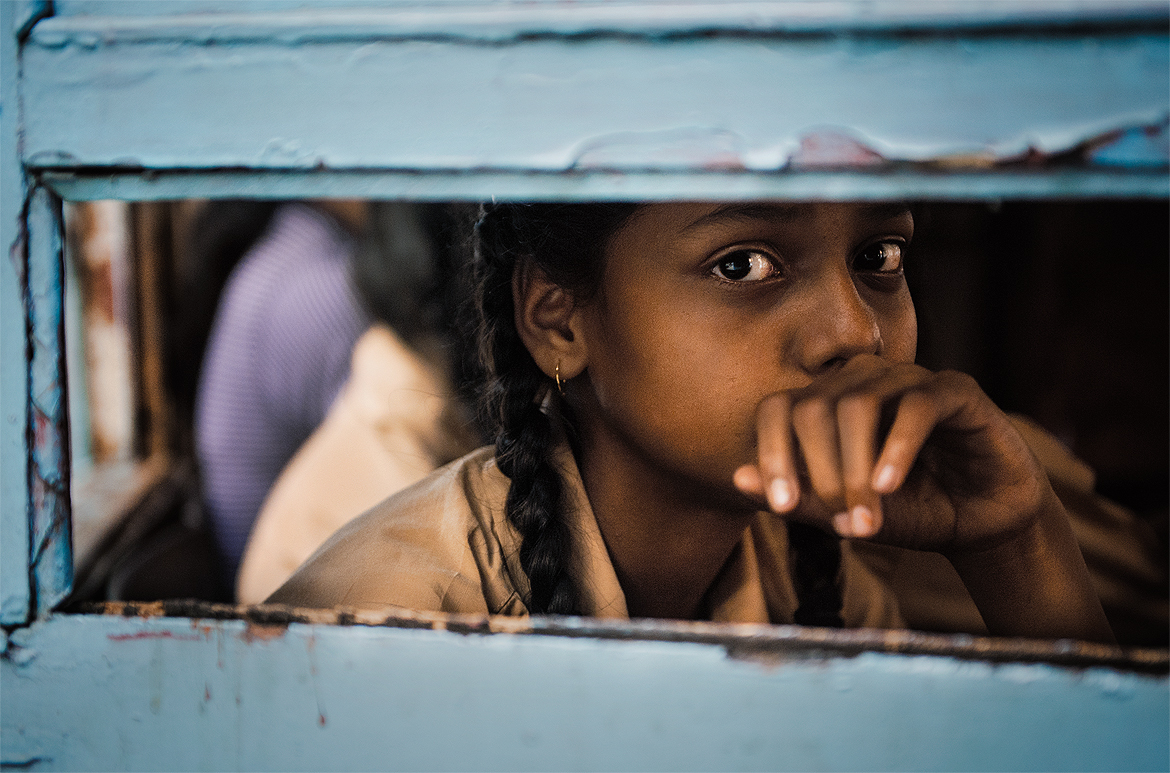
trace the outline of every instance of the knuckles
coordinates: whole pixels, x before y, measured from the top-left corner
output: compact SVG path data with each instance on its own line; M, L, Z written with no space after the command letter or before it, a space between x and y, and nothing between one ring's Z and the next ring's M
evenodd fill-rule
M839 420L846 422L859 422L878 413L881 407L881 402L877 396L870 394L863 393L846 395L839 400L837 406L837 413Z
M952 389L967 392L973 391L980 392L982 391L974 377L962 372L953 370L945 370L934 374L936 379L943 385Z
M972 376L956 371L932 372L912 363L894 363L873 355L859 355L801 387L768 395L760 403L756 422L760 440L759 469L765 486L773 477L794 477L801 468L799 488L816 496L800 499L800 506L789 515L826 526L834 515L864 504L872 512L875 535L896 544L949 547L983 539L983 532L998 534L1012 527L999 511L1016 513L1041 495L1024 485L1016 485L1016 508L1001 506L994 514L971 504L992 490L1002 492L1006 468L1021 469L1017 456L1036 466L1025 446ZM985 466L993 480L962 480L949 468L940 474L935 468L955 452L995 461ZM901 470L896 491L876 494L870 481L875 461L866 455L881 452L881 462ZM958 432L930 442L948 444L940 457L937 445L927 444L927 433L942 425L955 429L982 428L980 433ZM981 516L965 527L955 517L960 506ZM879 430L879 420L890 408L896 408L895 427ZM857 443L873 442L876 447L858 452ZM950 508L939 509L938 501L952 499ZM924 491L936 494L927 501L917 499ZM914 478L907 473L913 463L920 474ZM988 443L999 440L991 454ZM1003 441L1007 431L1015 442Z
M823 396L812 396L797 402L792 410L793 421L798 426L814 427L825 423L831 420L835 412L829 400Z

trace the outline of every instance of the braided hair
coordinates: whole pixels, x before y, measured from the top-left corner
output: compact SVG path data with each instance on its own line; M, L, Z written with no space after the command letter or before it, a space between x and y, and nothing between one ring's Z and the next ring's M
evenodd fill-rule
M516 330L512 284L514 272L522 261L529 261L578 300L586 300L600 287L607 245L614 234L631 216L639 205L623 203L567 204L550 203L530 204L485 204L474 227L471 273L478 352L485 387L480 396L483 421L495 435L497 466L511 481L505 505L507 517L521 535L520 563L530 582L531 594L526 603L531 614L580 614L578 593L568 572L571 533L563 516L563 483L551 459L556 437L553 418L541 406L550 382L534 361ZM841 595L836 579L840 564L840 540L815 528L790 523L789 537L798 602L797 623L840 626ZM566 427L572 430L572 417L561 400L553 403Z
M529 611L534 614L579 614L577 593L567 570L571 537L562 513L563 484L550 456L555 440L553 421L539 405L549 382L522 342L514 324L513 276L519 261L532 261L560 286L584 299L601 283L605 243L636 208L631 204L498 204L485 207L475 227L472 270L478 326L478 347L486 382L481 398L485 423L496 430L496 459L500 470L512 481L505 504L507 517L521 535L520 562L530 581Z

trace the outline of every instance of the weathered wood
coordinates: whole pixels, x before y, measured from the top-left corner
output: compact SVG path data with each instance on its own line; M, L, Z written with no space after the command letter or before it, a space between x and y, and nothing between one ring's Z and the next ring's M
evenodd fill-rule
M1077 668L1022 662L991 663L952 656L965 648L977 653L979 641L955 640L953 655L892 655L881 651L879 635L836 635L810 629L653 623L630 627L621 638L599 638L569 622L542 624L542 636L492 632L492 625L380 627L205 619L53 616L13 635L0 669L3 761L48 770L85 769L164 770L437 770L666 770L946 770L1165 770L1170 712L1167 678L1088 662Z
M64 293L64 239L61 200L47 188L35 187L28 199L25 285L23 303L27 317L28 385L28 502L30 546L28 561L35 614L45 615L66 597L72 588L73 571L71 525L69 420L63 313Z
M650 183L596 172L722 171L734 177L783 169L846 166L874 169L920 163L937 172L1040 163L1070 151L1087 166L1167 167L1165 123L1170 112L1170 58L1165 9L1070 33L1035 19L961 34L953 28L905 30L866 22L858 12L798 34L784 28L784 4L760 5L779 19L774 24L710 33L710 23L689 13L692 4L662 4L652 13L610 13L604 22L588 20L598 5L548 15L550 6L483 8L468 22L443 3L409 9L317 10L279 14L50 18L35 26L25 50L25 159L40 169L173 170L381 170L407 174L474 171L505 173L532 197L549 191L545 177L517 178L521 172L569 172L554 185L576 197L651 195ZM1129 129L1139 138L1119 154L1093 154ZM690 195L706 194L701 175L682 178ZM747 181L740 192L766 196L768 186ZM449 192L475 177L448 176ZM483 21L498 11L508 23Z
M30 618L29 546L29 526L27 504L27 463L25 435L27 403L25 353L26 343L24 306L22 296L23 277L21 207L25 194L17 145L17 80L9 74L17 71L16 4L0 2L0 125L0 316L0 531L0 624L12 625L26 622Z
M18 260L0 263L0 509L3 623L11 628L0 639L0 746L5 766L32 769L1167 769L1170 715L1165 651L1128 652L1082 644L654 622L468 620L421 614L379 620L348 613L168 605L120 607L131 616L46 614L68 586L68 465L61 361L59 216L55 197L162 199L183 196L373 196L430 198L828 198L1167 197L1170 47L1164 2L512 3L348 3L307 10L304 0L53 3L55 17L35 22L19 61L14 34L51 9L47 3L1 1L3 82L0 234ZM41 185L31 208L28 277L20 259L21 163ZM47 428L26 434L26 406Z

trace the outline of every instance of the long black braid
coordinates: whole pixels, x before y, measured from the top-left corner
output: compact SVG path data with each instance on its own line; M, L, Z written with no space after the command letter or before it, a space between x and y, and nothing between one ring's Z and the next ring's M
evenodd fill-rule
M541 409L540 398L547 392L549 380L534 362L515 329L512 278L519 261L527 260L542 268L551 279L580 298L587 298L599 285L606 241L635 209L633 204L503 204L486 206L476 226L473 266L480 360L485 370L486 386L481 399L486 424L496 430L496 460L501 471L512 481L506 503L506 515L521 535L520 562L530 581L529 611L534 614L579 614L577 592L568 573L570 533L562 514L562 479L550 460L555 438L553 420Z
M475 320L480 361L486 385L480 397L484 423L495 432L497 465L511 482L506 502L506 515L521 535L520 564L530 580L531 594L526 603L531 614L579 614L577 591L569 575L570 532L563 516L563 484L550 456L556 438L553 420L540 405L551 383L535 363L515 329L512 277L520 261L530 261L578 299L585 300L600 286L606 247L610 238L634 212L636 204L603 203L599 204L492 204L484 207L474 228L472 274ZM797 623L841 626L841 595L837 580L841 553L838 539L812 527L790 524L789 530L793 564L793 578L798 598ZM568 411L562 402L553 400L554 410ZM563 413L560 417L571 429L572 417Z

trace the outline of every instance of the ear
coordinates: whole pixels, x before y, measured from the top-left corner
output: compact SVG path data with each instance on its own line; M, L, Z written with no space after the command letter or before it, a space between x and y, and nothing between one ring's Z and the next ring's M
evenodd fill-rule
M578 375L586 368L587 354L581 316L581 309L570 292L552 281L544 271L530 260L524 260L518 264L513 276L513 293L516 327L521 339L540 369L553 379L558 363L562 381Z

